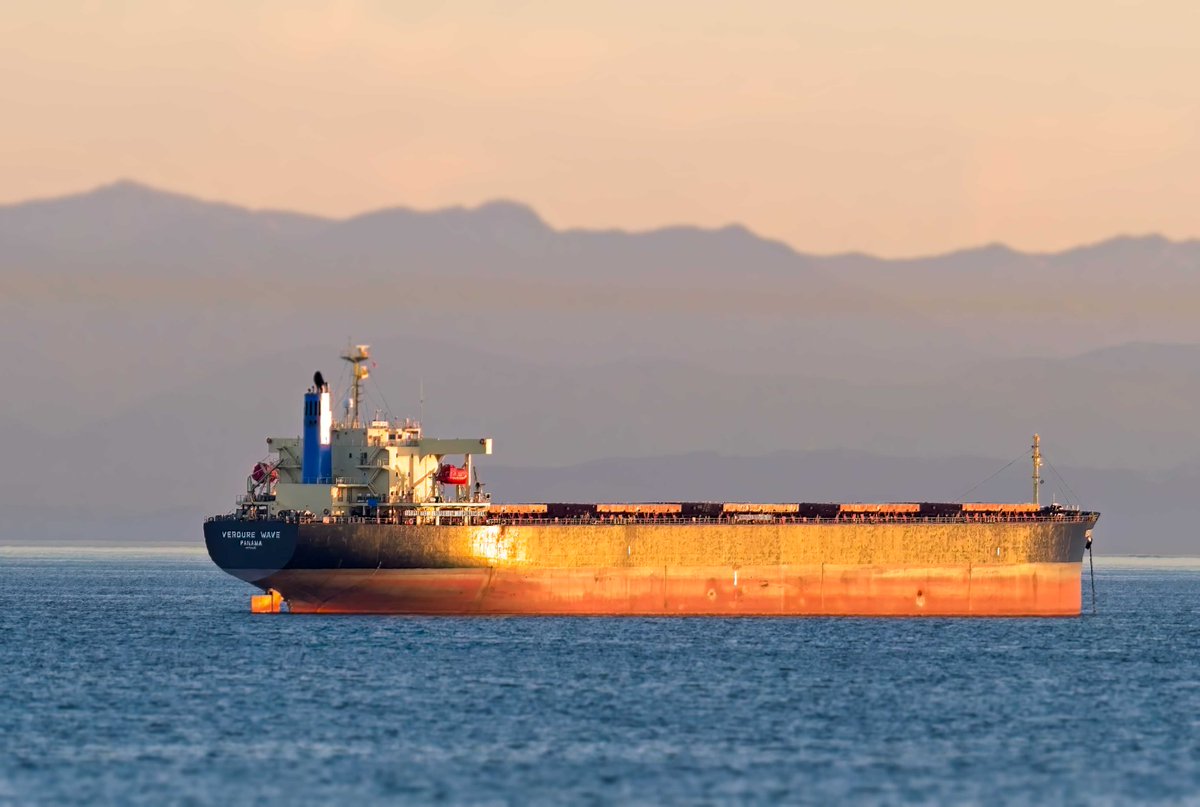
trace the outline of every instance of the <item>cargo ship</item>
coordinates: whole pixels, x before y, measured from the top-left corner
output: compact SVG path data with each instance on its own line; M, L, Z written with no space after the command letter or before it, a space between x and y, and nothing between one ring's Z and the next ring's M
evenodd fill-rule
M1039 503L1041 453L1036 434L1032 448L1034 500L1030 503L862 502L752 502L496 503L482 489L473 458L493 453L492 438L426 438L418 421L360 417L362 391L371 365L369 346L360 344L344 352L351 376L341 418L334 419L329 386L319 372L303 398L302 435L267 439L268 457L255 465L233 512L209 518L203 526L207 550L218 567L263 591L250 599L254 612L463 615L797 616L802 615L911 616L1075 616L1081 612L1082 561L1099 513Z

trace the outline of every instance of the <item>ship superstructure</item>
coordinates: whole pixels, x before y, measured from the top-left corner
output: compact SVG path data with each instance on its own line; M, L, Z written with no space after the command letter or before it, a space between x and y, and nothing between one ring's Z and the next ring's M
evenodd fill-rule
M369 378L369 345L356 345L341 357L352 364L352 387L341 419L334 420L329 386L319 371L304 396L302 437L268 437L269 458L256 466L249 481L247 494L238 504L242 518L336 521L347 518L369 518L390 522L471 523L487 512L488 502L474 473L473 456L492 454L492 438L442 439L424 437L419 421L372 418L369 422L360 418L362 382ZM461 456L461 465L449 461Z
M1080 613L1081 563L1099 514L1039 502L1041 454L1037 435L1032 448L1034 501L1029 503L890 502L782 502L492 503L476 477L473 456L492 454L491 438L425 438L418 421L360 417L362 383L369 377L369 347L357 344L341 357L352 366L350 391L340 419L333 416L331 391L319 372L303 398L302 436L268 438L269 457L255 466L234 512L209 519L204 526L207 549L217 566L267 592L253 599L256 610L336 613L670 615L1076 615Z

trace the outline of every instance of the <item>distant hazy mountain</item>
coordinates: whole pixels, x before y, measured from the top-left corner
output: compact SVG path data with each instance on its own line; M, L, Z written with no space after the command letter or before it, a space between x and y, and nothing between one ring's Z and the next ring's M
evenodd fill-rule
M753 276L790 275L805 266L805 260L783 244L762 239L735 225L717 231L677 226L647 233L554 231L531 209L515 202L497 201L472 209L458 208L427 212L395 207L338 221L291 213L250 210L159 191L131 182L119 182L78 196L0 206L0 237L8 270L51 271L76 276L100 272L113 277L160 277L185 270L213 278L237 277L248 271L321 281L352 271L389 280L428 274L485 280L514 276L521 280L628 280L666 286L675 279L710 280L722 287L728 285L731 266ZM599 268L602 277L589 276Z
M1146 492L1112 501L1147 518L1171 510L1153 491L1187 491L1200 450L1193 411L1200 394L1200 243L1126 237L1056 254L1025 254L997 245L920 259L807 255L736 225L716 230L676 227L641 233L553 229L527 207L511 202L427 212L396 208L341 220L209 203L123 181L82 195L0 207L0 440L10 461L0 464L0 506L17 516L0 525L0 539L43 527L66 536L95 528L142 538L172 530L230 502L268 435L297 432L296 399L317 367L336 378L337 351L352 339L376 345L375 405L399 415L415 415L422 387L431 431L496 436L497 495L534 498L533 480L559 490L553 472L511 470L574 465L601 458L685 456L697 487L721 478L732 457L747 457L729 489L765 490L808 465L779 466L779 452L839 452L846 483L829 497L873 498L887 494L886 475L966 455L984 457L978 468L1020 455L1034 430L1044 433L1052 460L1083 475L1127 474L1120 485L1096 484L1102 510L1112 490ZM630 488L622 470L604 487L584 464L572 477L604 496L667 498L664 485ZM1194 518L1182 504L1173 511L1172 548Z

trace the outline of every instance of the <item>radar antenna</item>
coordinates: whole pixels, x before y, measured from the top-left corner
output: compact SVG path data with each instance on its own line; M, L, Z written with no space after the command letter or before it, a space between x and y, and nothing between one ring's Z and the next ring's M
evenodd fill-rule
M369 345L361 344L350 347L340 358L352 364L352 388L350 400L349 428L357 428L361 426L359 419L359 413L361 398L361 382L369 377L369 370L364 364L370 360Z

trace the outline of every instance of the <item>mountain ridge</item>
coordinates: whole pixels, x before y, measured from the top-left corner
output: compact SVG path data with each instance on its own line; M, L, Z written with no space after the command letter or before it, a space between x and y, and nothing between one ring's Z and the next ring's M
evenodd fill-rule
M784 248L795 258L835 262L848 260L903 265L926 262L980 261L985 263L1013 258L1078 258L1104 249L1158 247L1200 247L1200 237L1172 239L1156 232L1139 234L1119 233L1098 240L1056 250L1024 250L1002 242L990 242L909 256L886 256L864 251L823 253L807 251L784 240L760 234L743 221L709 227L685 224L666 224L643 229L599 226L555 228L532 205L502 196L473 205L455 205L426 209L400 205L390 205L340 217L322 215L275 207L258 208L222 200L208 199L123 177L86 190L54 196L42 196L0 204L0 220L20 210L23 214L96 203L171 205L175 210L250 217L263 221L286 221L319 229L323 226L352 225L401 217L412 219L480 219L563 235L614 235L637 236L679 233L748 237Z

